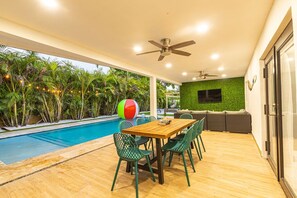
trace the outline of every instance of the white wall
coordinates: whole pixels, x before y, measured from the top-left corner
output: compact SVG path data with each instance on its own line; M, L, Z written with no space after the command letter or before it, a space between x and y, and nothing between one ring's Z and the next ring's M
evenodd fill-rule
M245 81L252 80L254 75L257 75L257 80L252 91L245 87L245 92L246 110L252 114L252 125L253 129L252 132L255 139L261 152L262 156L266 157L265 145L266 137L266 119L264 115L265 93L265 86L262 71L264 63L261 59L265 58L268 52L276 41L285 27L291 17L291 6L294 5L292 9L292 17L294 24L294 29L295 35L297 32L297 0L275 0L275 1L267 18L266 23L263 30L256 47L245 76ZM295 36L295 45L297 42L297 36ZM297 58L297 51L295 55Z

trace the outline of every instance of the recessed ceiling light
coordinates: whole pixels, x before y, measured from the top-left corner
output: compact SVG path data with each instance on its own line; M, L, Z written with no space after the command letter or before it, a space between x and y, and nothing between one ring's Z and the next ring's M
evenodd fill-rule
M137 45L133 47L134 52L138 53L142 51L142 47Z
M193 82L194 81L198 79L195 77L192 78Z
M183 72L182 74L183 76L187 76L187 72Z
M217 53L215 53L211 55L211 59L214 60L215 60L219 59L220 55Z
M171 68L172 66L172 64L170 63L166 63L165 67L167 68Z
M41 0L41 3L46 7L51 9L55 9L58 8L59 5L57 0Z
M226 74L222 74L221 77L223 77L223 78L227 76Z
M224 67L222 66L221 65L218 69L218 71L224 71Z
M208 32L209 28L209 24L207 23L203 23L199 24L196 28L196 31L199 33L203 34L207 32Z

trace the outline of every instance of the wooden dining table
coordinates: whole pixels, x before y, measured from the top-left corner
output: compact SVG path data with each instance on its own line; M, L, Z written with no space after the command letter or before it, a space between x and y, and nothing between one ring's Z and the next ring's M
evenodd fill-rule
M160 125L158 120L147 123L141 125L135 126L125 129L122 130L122 133L129 134L137 136L143 136L153 138L157 139L156 140L156 157L155 157L150 160L153 164L156 160L157 162L157 169L153 167L153 172L157 173L158 175L158 179L160 184L164 184L164 175L162 163L162 158L161 139L165 139L169 138L173 135L190 126L196 122L196 120L194 119L171 119L171 123L167 125ZM143 164L139 164L139 169L149 170L148 166L147 164L141 165ZM127 166L127 171L129 171L129 169Z

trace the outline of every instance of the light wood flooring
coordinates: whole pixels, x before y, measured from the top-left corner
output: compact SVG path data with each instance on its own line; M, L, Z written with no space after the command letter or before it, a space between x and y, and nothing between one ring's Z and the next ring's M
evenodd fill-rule
M144 171L140 171L139 178L139 197L201 197L205 198L210 197L261 197L270 198L275 197L279 198L285 196L272 171L267 161L261 157L251 134L244 134L213 132L203 132L203 138L207 152L203 154L203 160L199 161L195 151L193 150L196 172L194 174L187 159L191 187L187 186L182 159L178 156L174 156L173 165L169 168L167 162L165 168L165 184L161 185L157 182L153 182L150 177L150 174ZM11 197L61 197L65 198L70 197L135 197L134 176L125 172L125 163L123 163L119 171L118 179L113 192L110 191L111 186L118 159L114 145L110 145L78 157L6 184L0 187L0 198Z

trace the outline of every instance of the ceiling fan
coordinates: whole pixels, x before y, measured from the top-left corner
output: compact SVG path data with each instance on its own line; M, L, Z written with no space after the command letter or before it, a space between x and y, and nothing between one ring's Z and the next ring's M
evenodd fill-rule
M158 61L164 60L163 59L164 57L170 55L171 53L184 56L189 56L192 54L184 51L178 50L176 49L180 48L195 44L195 41L193 40L188 41L172 45L170 45L171 40L169 38L165 38L160 40L162 44L161 44L152 40L149 40L148 42L161 49L152 51L137 54L135 55L140 55L147 54L151 53L160 52L160 57L159 55Z
M205 79L209 77L217 77L219 76L215 74L211 74L204 72L206 71L198 71L198 77L202 79Z

